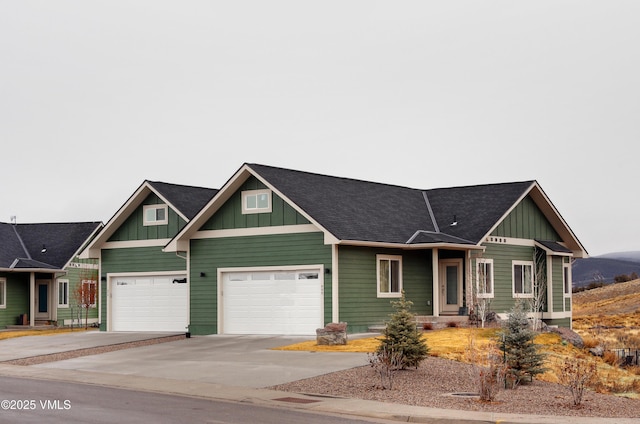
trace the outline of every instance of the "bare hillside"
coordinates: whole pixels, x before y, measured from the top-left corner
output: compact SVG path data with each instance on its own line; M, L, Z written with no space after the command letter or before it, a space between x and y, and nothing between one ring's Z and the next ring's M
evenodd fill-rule
M602 287L573 294L573 318L590 315L615 315L635 313L640 314L640 280L635 280L623 283L612 284Z

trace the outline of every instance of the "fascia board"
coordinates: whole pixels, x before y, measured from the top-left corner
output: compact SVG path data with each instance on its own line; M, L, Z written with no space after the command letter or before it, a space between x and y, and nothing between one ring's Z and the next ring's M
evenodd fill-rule
M150 185L146 179L138 188L117 211L102 229L102 230L83 250L79 256L82 259L99 258L100 251L101 247L126 220L131 214L142 202L150 192L157 193Z
M577 237L573 232L562 216L543 190L536 182L535 186L536 190L531 189L531 196L538 206L543 212L554 228L563 238L563 239L568 238L574 246L573 247L566 243L568 248L574 250L574 256L580 258L584 258L588 257L588 253Z
M524 199L527 195L531 194L532 198L556 231L564 238L567 236L578 248L579 252L574 252L574 256L579 257L587 257L588 255L586 251L575 235L540 186L537 181L533 181L530 187L526 190L523 193L505 213L488 231L482 238L481 241L485 241L498 226Z
M88 251L88 246L91 244L86 241L67 261L63 267L63 269L67 269L76 256L82 259L92 259L90 258L84 258L81 256L83 253ZM92 241L95 239L96 235L100 233L100 231L104 228L104 224L100 223L94 230L87 238L87 240Z
M330 240L340 240L336 237L319 223L310 215L302 209L295 203L258 174L252 171L253 176L255 177L284 200L295 210L308 220L314 225L321 231L325 234L325 239Z
M189 222L189 219L174 205L169 201L152 186L154 185L148 182L147 183L151 191L155 194L166 204L171 207L172 210L178 214L181 218L187 222ZM141 201L142 202L143 198Z
M292 207L325 234L325 239L336 239L327 230L272 185L255 171L248 164L244 164L218 192L183 229L165 247L163 251L168 252L183 251L187 251L189 246L189 240L198 230L242 185L252 175L288 203Z
M223 186L216 194L187 224L162 250L167 252L188 251L189 240L198 230L235 192L253 172L245 163Z
M532 189L536 183L534 181L528 189L523 192L523 193L513 204L493 225L487 232L480 240L481 243L488 238L491 234L498 226L499 224L503 222L506 218L522 201L528 194Z
M344 245L364 247L389 248L408 250L417 250L432 249L436 248L440 249L463 250L479 250L483 251L486 250L486 246L463 244L441 243L406 244L402 243L370 242L370 241L347 240L342 240L335 244Z

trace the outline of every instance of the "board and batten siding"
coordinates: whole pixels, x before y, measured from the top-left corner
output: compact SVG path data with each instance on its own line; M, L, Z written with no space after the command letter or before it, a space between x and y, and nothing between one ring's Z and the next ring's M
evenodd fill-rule
M551 283L552 285L552 294L553 298L552 305L554 312L564 312L564 298L563 275L563 258L556 256L547 257L549 262L550 259L552 263Z
M433 311L432 268L431 251L414 251L392 250L347 246L338 246L339 270L339 320L347 323L349 332L366 332L370 326L383 324L390 319L390 314L394 312L390 302L399 298L377 298L377 262L376 255L380 254L389 255L398 255L402 257L403 285L406 299L413 302L412 312L418 315L432 315Z
M167 209L168 215L168 223L164 225L155 225L143 226L143 210L145 205L163 205L164 203L158 196L152 193L141 204L114 233L109 239L110 242L117 241L151 240L172 238L186 225L186 221L179 216L169 205Z
M186 273L186 260L175 253L166 252L162 252L160 247L137 247L138 248L103 249L101 253L101 276L104 277L111 273L123 273L175 271L182 273ZM101 330L106 330L107 316L107 295L106 297L107 284L103 283L101 286L101 306L102 310L101 323Z
M553 228L542 212L531 198L527 196L514 208L496 228L491 234L492 236L517 238L522 239L533 239L553 241L560 241L561 239L557 232Z
M200 239L191 239L190 244L190 305L190 332L195 335L214 334L218 333L218 287L218 268L267 267L290 266L323 265L325 269L331 269L331 246L324 244L324 235L320 232L306 233ZM322 270L324 282L324 323L330 322L332 317L331 302L331 274Z
M0 308L0 328L3 328L7 325L13 325L17 324L18 316L22 314L29 314L30 310L29 305L29 298L30 276L28 273L0 273L0 278L6 279L6 287L5 308Z
M252 190L265 189L266 187L254 177L251 177L243 184L241 188L232 195L199 230L214 230L247 228L292 225L309 224L310 222L300 214L281 198L272 192L272 213L242 214L242 200L241 196L243 191Z

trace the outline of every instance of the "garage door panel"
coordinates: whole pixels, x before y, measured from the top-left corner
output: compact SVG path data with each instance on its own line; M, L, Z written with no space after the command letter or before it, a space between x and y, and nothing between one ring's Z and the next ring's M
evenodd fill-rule
M317 270L298 270L292 271L248 272L228 273L223 274L223 294L222 298L223 320L223 332L231 334L292 334L306 335L315 334L315 329L323 325L323 307L322 284ZM315 278L307 279L308 274Z
M188 324L188 284L182 283L174 283L174 279L184 279L185 275L176 274L169 276L148 276L140 277L130 276L111 278L111 331L172 331L181 332L185 331Z

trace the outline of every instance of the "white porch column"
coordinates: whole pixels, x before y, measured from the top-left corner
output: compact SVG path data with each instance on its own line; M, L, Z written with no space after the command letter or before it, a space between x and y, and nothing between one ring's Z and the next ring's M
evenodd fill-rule
M437 248L432 249L432 263L433 285L433 316L438 317L439 315L439 302L440 298L439 293L439 252Z
M333 243L332 248L332 264L331 268L332 284L332 322L336 323L340 322L339 319L339 297L338 256L338 245Z
M30 275L29 302L29 324L31 327L35 326L35 310L36 312L35 305L35 273L31 271Z

